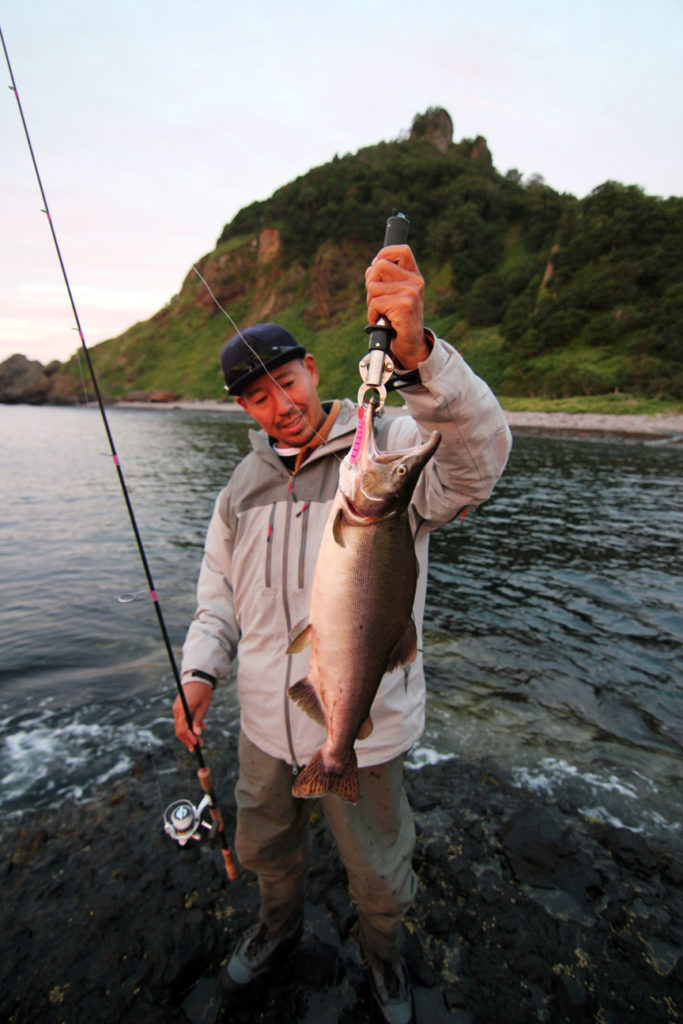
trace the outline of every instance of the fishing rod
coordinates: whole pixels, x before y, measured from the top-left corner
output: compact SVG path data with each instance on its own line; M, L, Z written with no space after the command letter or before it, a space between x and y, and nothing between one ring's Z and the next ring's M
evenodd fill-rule
M23 110L3 33L0 27L0 37L11 81L10 89L14 93L43 204L42 212L46 215L98 406L144 572L177 689L189 730L192 731L192 717L185 695L158 594L156 589L115 444L88 346L86 342L53 222ZM238 870L225 834L222 814L213 786L212 774L197 743L193 749L198 765L198 778L205 796L197 807L189 800L176 801L166 809L164 817L164 830L182 846L192 838L199 839L201 826L207 828L212 836L220 839L227 877L231 882L238 878ZM212 820L210 826L206 815Z

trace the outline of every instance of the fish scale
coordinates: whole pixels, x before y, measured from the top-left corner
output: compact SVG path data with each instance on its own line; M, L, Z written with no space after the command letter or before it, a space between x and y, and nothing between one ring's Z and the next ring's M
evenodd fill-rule
M426 443L399 452L380 452L375 445L372 405L359 418L359 426L353 446L341 465L339 484L322 539L313 580L309 623L289 645L288 653L295 653L311 643L309 675L289 688L289 697L327 730L327 739L298 777L292 791L295 796L307 798L332 793L353 804L358 801L359 781L355 742L367 737L372 730L371 708L384 673L415 659L417 640L412 611L417 575L414 545L408 518L409 503L421 471L437 449L441 435L435 431Z

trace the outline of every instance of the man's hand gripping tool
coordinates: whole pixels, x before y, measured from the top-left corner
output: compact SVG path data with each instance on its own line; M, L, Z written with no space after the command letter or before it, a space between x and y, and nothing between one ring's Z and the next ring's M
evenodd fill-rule
M388 353L391 341L396 333L389 322L383 316L376 324L366 327L366 332L370 335L367 354L359 362L359 371L363 382L358 391L358 406L365 404L368 392L376 392L378 399L376 411L381 410L386 400L386 384L394 370L394 365ZM410 226L408 218L403 213L397 213L388 218L383 246L406 243Z

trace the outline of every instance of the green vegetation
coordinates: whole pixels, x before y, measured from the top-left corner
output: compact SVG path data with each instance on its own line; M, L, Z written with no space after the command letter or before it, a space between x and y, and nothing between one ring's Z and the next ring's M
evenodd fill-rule
M598 415L680 415L683 411L683 402L652 398L645 398L627 394L618 393L592 396L575 396L557 399L532 398L519 396L511 397L502 395L498 396L503 408L509 411L555 412L574 413L592 413Z
M538 402L591 411L659 411L683 400L683 199L646 196L637 186L606 182L584 199L558 193L537 177L524 181L516 170L498 173L483 138L435 144L433 126L444 124L444 111L432 110L416 117L409 139L375 145L333 160L277 190L270 199L247 206L222 231L216 250L202 259L200 268L223 306L238 325L274 318L289 328L317 355L325 394L355 395L359 381L357 365L366 348L363 270L380 245L386 217L399 208L411 218L410 242L427 281L426 322L454 344L512 408L539 408ZM95 349L95 367L108 397L122 397L133 392L171 391L182 397L219 398L223 392L216 356L231 327L192 272L178 295L154 317Z

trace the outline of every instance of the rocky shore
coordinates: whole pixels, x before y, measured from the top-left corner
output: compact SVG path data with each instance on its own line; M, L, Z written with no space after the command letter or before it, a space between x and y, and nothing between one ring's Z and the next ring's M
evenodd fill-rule
M548 412L514 411L506 411L507 420L512 430L541 433L562 432L580 436L591 435L608 435L637 437L646 439L665 438L679 441L683 439L683 415L677 414L650 416L643 415Z
M683 413L673 412L655 416L640 415L517 411L505 411L511 430L518 432L553 433L561 432L576 436L607 435L627 437L658 438L679 441L683 438ZM38 362L17 354L0 364L0 404L47 404L51 405L78 404L82 398L80 381L62 373L62 365L56 362L44 367ZM115 403L120 408L152 408L169 410L192 410L214 412L244 416L242 411L234 401L184 400L170 392L155 392ZM387 407L387 412L392 415L401 414L400 409Z
M517 411L505 410L506 418L513 432L550 433L563 433L576 436L605 435L651 439L683 440L683 414L673 413L665 415L574 413L554 412ZM119 408L164 408L170 411L176 410L213 412L246 417L243 411L234 402L193 401L173 399L164 402L130 401L117 403ZM403 415L406 409L386 406L384 413L388 415Z
M201 795L190 758L171 750L142 756L134 772L83 803L29 813L2 829L3 948L0 1018L13 1024L93 1024L210 1024L266 1022L270 1024L350 1024L372 1020L369 995L356 940L356 914L347 894L344 872L316 804L311 805L313 865L308 884L304 938L296 953L243 1005L223 1006L215 977L239 934L254 918L258 898L254 878L245 871L234 884L226 881L219 849L204 841L180 848L162 833L159 779L197 801ZM454 759L405 773L418 828L415 864L420 880L419 894L407 919L407 961L414 981L419 1022L470 1024L591 1021L598 1024L673 1023L683 1019L683 867L673 851L657 849L636 833L580 818L571 808L547 803L511 785L493 763L473 764ZM220 752L209 750L229 836L234 832L232 784L236 769L235 743Z

